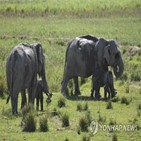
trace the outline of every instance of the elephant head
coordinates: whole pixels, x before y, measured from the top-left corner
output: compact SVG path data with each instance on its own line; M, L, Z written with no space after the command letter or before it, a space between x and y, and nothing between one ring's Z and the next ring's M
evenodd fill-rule
M124 68L123 60L122 59L120 50L119 50L117 42L114 40L106 40L102 38L100 38L96 44L97 57L99 66L103 67L104 66L108 66L106 67L110 66L114 68L113 69L114 73L117 78L121 76L123 72Z

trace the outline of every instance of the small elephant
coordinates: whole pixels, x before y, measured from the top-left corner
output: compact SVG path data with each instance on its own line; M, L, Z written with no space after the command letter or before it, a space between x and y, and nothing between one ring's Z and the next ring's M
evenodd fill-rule
M37 81L35 94L36 104L36 110L39 110L39 104L40 102L41 110L42 112L43 110L43 92L45 92L43 85L43 81L40 79L38 80ZM47 102L51 102L50 99L47 98L46 102L47 100ZM50 94L50 97L52 97L52 94Z
M96 77L93 76L92 79L93 84L91 92L91 96L93 99L93 95L95 91L95 97L98 98L100 97L100 94L97 95L97 91L99 92L100 87L104 87L104 98L106 99L108 98L109 99L115 96L116 94L117 93L115 88L114 87L114 83L113 76L111 71L103 71L103 74L98 74L101 76L97 78L100 78L99 80L97 79L96 78ZM107 93L108 93L108 97L107 98Z

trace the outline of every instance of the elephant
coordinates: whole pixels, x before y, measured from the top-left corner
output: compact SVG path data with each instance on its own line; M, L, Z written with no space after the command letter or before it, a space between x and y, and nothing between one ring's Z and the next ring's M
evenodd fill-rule
M78 76L87 78L88 77L92 75L94 75L96 78L97 81L99 79L99 75L98 73L103 70L108 71L108 66L110 66L113 68L114 74L117 78L121 76L124 70L124 66L123 61L121 55L121 53L119 49L116 41L112 39L113 40L107 40L103 38L98 38L92 35L87 35L83 36L77 37L70 42L67 48L66 53L65 64L64 68L64 72L61 90L62 94L66 95L65 94L65 89L66 91L68 81L73 78L74 82L75 90L75 95L79 95L80 93L80 91L78 83ZM96 71L96 66L99 69L97 70Z
M111 71L104 71L100 74L100 78L101 79L97 80L99 82L96 82L94 75L92 77L92 84L93 84L91 92L91 98L93 98L94 91L96 91L96 87L100 88L98 87L104 87L104 97L105 99L109 99L113 97L117 94L116 89L114 87L114 83L113 76ZM108 92L108 96L107 98L107 94Z
M28 101L29 103L33 103L34 102L35 94L35 86L37 82L37 76L41 77L43 82L43 86L44 90L48 97L49 97L49 90L48 85L46 80L45 69L45 59L41 43L28 44L26 43L20 43L22 44L18 44L12 51L7 59L6 66L7 85L8 85L9 96L11 99L12 112L13 114L18 113L17 107L18 103L18 95L20 91L22 94L22 105L23 107L26 102L26 96L25 91L27 88L28 92Z
M39 104L40 102L41 110L42 112L43 110L43 92L45 92L43 85L43 81L40 79L38 80L37 80L35 93L36 103L36 110L39 110ZM50 100L48 97L46 101L48 102L46 103L50 102ZM50 97L52 97L52 94L50 94Z

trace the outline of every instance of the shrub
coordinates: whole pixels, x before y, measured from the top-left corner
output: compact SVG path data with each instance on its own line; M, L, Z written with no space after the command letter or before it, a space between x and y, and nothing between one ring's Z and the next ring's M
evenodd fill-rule
M66 106L65 99L64 97L60 97L58 101L58 107L61 108Z
M25 118L24 121L23 131L30 132L34 132L36 129L36 124L35 115L31 113L28 113Z
M106 107L106 109L113 109L112 102L113 101L108 101Z
M62 117L62 126L65 127L69 126L70 125L69 120L69 116L66 114L65 113Z
M48 131L48 126L47 117L46 116L42 116L40 119L39 123L40 127L40 131L44 132Z
M118 141L117 136L115 133L112 135L112 141Z
M82 132L87 132L88 130L88 125L89 127L88 121L86 117L81 117L79 121L79 125Z

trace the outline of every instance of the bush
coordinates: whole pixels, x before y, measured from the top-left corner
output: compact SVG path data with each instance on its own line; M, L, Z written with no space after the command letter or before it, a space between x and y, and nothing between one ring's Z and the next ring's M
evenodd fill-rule
M40 123L40 131L44 132L48 131L48 126L47 117L46 116L42 116L40 119L39 125Z
M79 125L82 132L87 132L88 131L88 127L89 125L88 121L86 117L81 117L79 121Z
M66 106L65 99L64 97L60 97L58 101L58 107L61 108Z
M30 132L34 132L36 129L36 124L35 115L31 113L28 113L25 118L24 121L23 131Z
M106 109L113 109L112 102L110 101L108 101L106 107Z
M62 126L65 127L69 126L70 125L69 122L69 116L66 114L65 113L62 117Z

